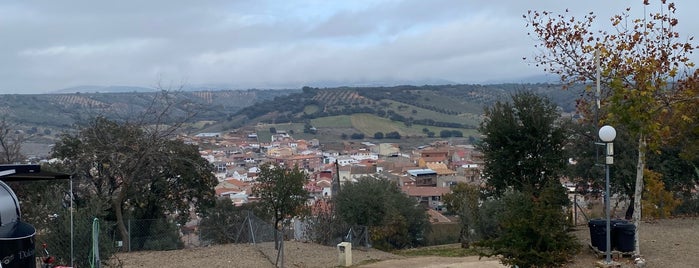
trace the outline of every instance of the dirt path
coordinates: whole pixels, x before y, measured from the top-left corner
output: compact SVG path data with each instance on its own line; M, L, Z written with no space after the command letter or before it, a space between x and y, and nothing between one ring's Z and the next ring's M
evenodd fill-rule
M499 268L506 267L499 263L499 261L495 259L480 259L476 256L464 257L452 257L454 258L429 256L427 257L416 257L401 259L387 260L365 265L361 265L358 267L375 268L404 268L408 267L415 268L493 268Z
M186 268L198 267L199 268L212 268L245 267L273 268L274 266L263 254L252 246L244 244L228 244L226 245L216 245L208 247L167 251L149 251L125 253L120 253L112 260L114 264L122 263L124 268ZM118 265L110 266L111 267L119 267Z

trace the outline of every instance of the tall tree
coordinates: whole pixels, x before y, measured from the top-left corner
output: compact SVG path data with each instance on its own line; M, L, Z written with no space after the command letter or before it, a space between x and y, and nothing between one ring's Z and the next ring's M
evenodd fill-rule
M134 216L149 218L163 218L166 214L176 215L181 223L187 220L192 206L198 210L213 204L214 194L213 189L216 183L211 165L199 155L197 147L144 130L144 126L128 123L120 123L100 117L93 120L90 125L73 135L67 134L54 146L53 156L62 160L65 171L71 173L78 183L76 194L86 198L93 196L100 198L111 204L110 212L115 219L124 243L128 243L128 232L125 221ZM128 211L139 215L127 215Z
M300 213L308 197L308 193L303 187L308 179L306 174L296 166L289 168L283 166L270 163L266 163L260 166L260 171L255 185L253 189L254 194L260 197L260 202L264 208L268 212L273 215L274 226L278 230L282 230L285 219L292 218ZM279 239L276 232L275 240ZM279 245L275 244L275 248Z
M170 92L164 90L153 97L139 116L118 120L110 120L102 116L96 116L80 125L76 133L63 135L54 147L52 154L63 161L64 171L72 174L78 183L77 194L86 197L101 198L110 205L110 214L116 221L124 246L128 246L128 233L125 220L135 216L160 218L166 215L177 215L180 223L186 220L192 207L199 211L213 204L214 193L213 188L217 182L212 173L212 166L199 156L197 146L187 145L175 138L183 123L189 120L194 114L187 110L175 110L176 104Z
M497 217L498 227L494 235L478 243L492 250L485 256L498 256L503 263L523 267L543 266L541 267L560 266L573 256L577 247L574 238L565 232L567 225L564 212L560 208L570 205L566 193L559 180L568 162L564 148L569 139L568 121L562 120L556 106L548 99L529 92L520 92L512 95L512 102L498 102L485 109L485 117L479 130L484 136L478 147L483 152L486 192L496 200L502 200L504 205ZM484 228L480 228L484 236L488 236Z
M598 76L602 89L601 101L595 106L589 105L595 103L592 90L588 90L579 101L578 109L589 118L594 118L591 108L596 106L600 111L600 122L617 125L624 125L637 141L636 179L634 197L633 218L638 230L641 214L641 195L643 191L643 175L646 168L646 152L648 148L655 149L670 132L670 127L665 119L677 104L693 101L696 97L684 93L688 87L683 86L689 81L695 80L699 73L693 70L694 64L690 61L689 56L697 46L690 43L693 38L680 39L680 34L674 30L679 21L674 17L676 6L663 0L660 5L660 11L637 19L630 19L628 14L624 12L611 18L611 25L614 29L614 34L603 31L594 31L595 17L593 12L579 19L563 14L556 15L550 12L529 11L524 16L538 41L539 54L534 57L534 62L545 70L560 75L562 81L568 84L580 82L584 83L596 81ZM641 254L637 236L636 241L636 253ZM599 53L598 62L595 61L595 50ZM645 0L643 5L649 5L649 1ZM597 69L601 70L597 76Z
M545 185L547 181L557 181L568 163L563 146L568 142L567 123L560 118L556 105L548 99L529 92L520 92L512 96L512 102L496 102L493 106L485 108L485 118L482 123L479 130L484 136L478 147L484 156L484 175L487 179L487 192L499 196L509 188L530 193L536 196Z

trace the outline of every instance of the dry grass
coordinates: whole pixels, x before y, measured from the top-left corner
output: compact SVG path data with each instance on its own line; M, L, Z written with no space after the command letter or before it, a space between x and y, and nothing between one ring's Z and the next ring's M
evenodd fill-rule
M171 251L121 253L116 256L125 268L146 267L274 267L273 262L277 258L271 242L255 245L220 245L202 248ZM640 228L641 252L647 263L646 268L686 268L699 266L699 218L678 218L642 223ZM462 254L461 250L455 253L448 245L444 247L434 247L432 256L406 257L372 249L368 250L358 249L353 250L354 263L369 267L500 267L491 260L480 260L476 257L439 257L441 251L450 254ZM335 267L337 263L337 248L317 244L285 241L285 266L290 267ZM575 261L567 266L575 268L591 267L602 258L595 255L585 246L589 243L590 235L587 226L581 226L574 233L584 245L580 253L576 256ZM616 259L625 267L634 267L631 258ZM425 250L416 255L424 255Z

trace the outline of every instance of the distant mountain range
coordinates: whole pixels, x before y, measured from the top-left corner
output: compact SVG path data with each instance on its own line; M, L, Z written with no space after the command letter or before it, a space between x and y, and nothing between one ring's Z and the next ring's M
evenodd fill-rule
M140 87L136 86L103 86L87 85L79 86L66 88L52 91L48 92L48 94L59 94L82 93L116 93L139 92L156 92L157 90L153 88Z
M513 92L524 90L547 96L560 106L563 112L575 111L575 100L584 90L584 86L561 90L561 85L542 83L506 83L489 85L467 84L380 86L305 87L294 89L274 89L226 90L226 85L202 85L179 88L175 91L169 91L169 100L175 105L169 109L173 117L195 111L191 124L186 128L187 133L225 131L262 124L298 123L302 125L326 121L336 123L351 117L364 122L364 126L351 126L366 135L373 135L378 131L390 131L387 127L404 129L402 135L424 135L423 130L427 128L437 131L444 128L473 131L479 123L484 107L500 100L507 100ZM0 116L34 138L55 139L59 133L76 128L75 124L98 115L118 120L135 117L146 111L161 91L154 88L127 86L79 86L55 91L50 94L0 94Z
M417 86L428 85L449 85L464 84L458 82L442 79L403 80L387 79L381 80L356 80L350 81L338 80L316 81L305 84L303 86L322 88L357 87L389 87L409 85ZM144 93L161 91L160 89L153 87L118 85L101 86L95 85L84 85L48 91L46 94L94 93ZM294 85L270 84L253 88L233 84L219 83L186 85L176 88L168 88L165 90L198 91L241 90L255 89L266 90L289 89L298 89L302 86ZM508 84L512 83L521 84L552 83L557 83L559 78L548 74L538 75L511 79L491 80L476 84L490 85L499 84Z

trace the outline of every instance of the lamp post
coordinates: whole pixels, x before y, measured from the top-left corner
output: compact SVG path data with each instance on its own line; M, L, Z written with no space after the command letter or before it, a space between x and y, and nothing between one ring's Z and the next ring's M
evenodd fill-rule
M611 250L610 225L610 192L609 173L610 165L613 164L613 141L616 136L616 131L612 126L606 125L599 129L598 135L601 140L606 145L605 162L605 199L606 221L606 262L607 264L611 263L611 258L610 254Z

